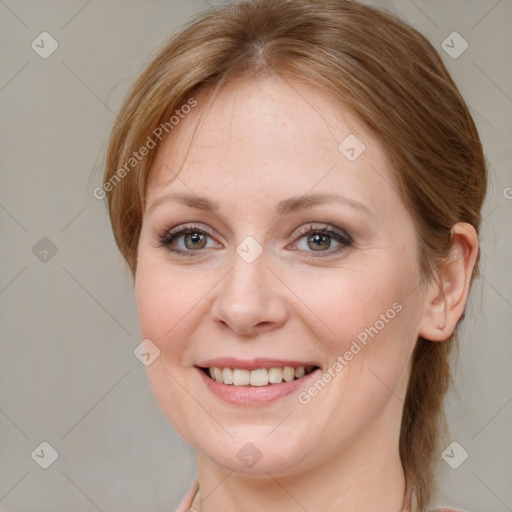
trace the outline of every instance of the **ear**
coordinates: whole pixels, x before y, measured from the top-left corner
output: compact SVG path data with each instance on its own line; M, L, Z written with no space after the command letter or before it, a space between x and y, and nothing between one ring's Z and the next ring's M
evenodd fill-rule
M424 299L424 311L419 326L419 336L431 341L446 341L453 333L464 311L470 287L472 273L477 260L478 252L478 236L474 227L467 223L458 223L453 226L451 231L452 245L448 257L441 263L436 272L437 279L432 278L427 287Z

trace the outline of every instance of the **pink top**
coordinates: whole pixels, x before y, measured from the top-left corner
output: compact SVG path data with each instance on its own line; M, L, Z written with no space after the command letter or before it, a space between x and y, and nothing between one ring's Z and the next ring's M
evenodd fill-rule
M198 478L196 477L190 488L178 507L175 512L197 512L195 508L191 508L195 496L198 490L199 486L198 482ZM434 512L465 512L458 509L450 508L440 508L433 511Z
M194 498L199 488L197 476L178 507L175 512L194 512L195 509L191 509Z

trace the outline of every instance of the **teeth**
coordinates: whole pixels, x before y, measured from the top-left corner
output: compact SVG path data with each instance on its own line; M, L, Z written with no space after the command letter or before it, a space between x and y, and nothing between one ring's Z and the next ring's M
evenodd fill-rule
M288 367L281 368L279 367L257 369L252 371L243 369L219 368L220 367L209 368L208 370L210 377L218 382L228 385L244 386L248 385L255 386L265 386L271 384L278 384L283 381L288 382L302 378L307 372L312 371L314 367L299 366L298 368Z
M294 380L295 372L293 367L285 367L283 371L283 379L288 382Z
M215 369L214 367L214 379L219 382L222 382L222 373L221 369L216 367Z
M236 385L249 385L250 381L250 373L252 373L248 370L240 369L234 369L233 372L233 384Z
M226 384L233 384L234 375L234 371L232 369L228 368L224 368L222 371L222 381Z
M295 369L294 376L296 378L300 378L304 376L305 374L305 367L299 367Z
M250 373L250 385L253 386L261 386L268 385L269 379L268 374L268 370L266 369L258 369L256 370L252 370Z
M281 368L277 367L278 368L270 368L268 371L269 382L273 384L277 383L281 383L283 378L283 372Z

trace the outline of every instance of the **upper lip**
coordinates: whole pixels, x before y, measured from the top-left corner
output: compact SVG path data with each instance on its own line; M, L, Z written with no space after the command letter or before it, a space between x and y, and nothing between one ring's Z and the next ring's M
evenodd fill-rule
M320 366L316 362L311 361L288 360L265 358L257 358L249 360L243 360L231 357L223 357L206 360L199 363L195 366L202 368L210 368L214 367L253 370L265 368L282 367L292 367L296 368L302 366L312 366L316 367Z

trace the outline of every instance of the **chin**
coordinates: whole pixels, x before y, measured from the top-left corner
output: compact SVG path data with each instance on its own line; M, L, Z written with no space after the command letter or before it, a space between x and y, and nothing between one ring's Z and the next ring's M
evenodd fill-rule
M206 445L202 442L196 443L192 440L191 444L200 452L216 464L228 470L248 475L268 477L268 472L275 476L289 476L306 469L306 466L314 466L314 461L308 456L315 447L310 447L302 441L304 436L290 435L290 429L283 430L282 435L278 436L275 432L269 435L272 429L248 429L238 428L232 439L226 432L222 440L217 439L216 448L212 452L212 445Z

